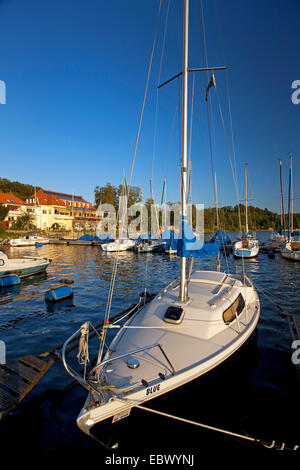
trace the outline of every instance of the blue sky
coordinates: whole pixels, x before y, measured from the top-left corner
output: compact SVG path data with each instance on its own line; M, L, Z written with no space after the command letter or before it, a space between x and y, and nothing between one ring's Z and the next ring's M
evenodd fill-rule
M128 178L138 125L159 4L159 0L89 0L85 1L57 0L2 0L0 4L0 79L6 82L6 104L0 106L1 140L1 169L0 176L57 191L80 194L93 203L93 187L109 182L118 186L122 181L123 166ZM228 72L216 72L218 95L211 89L213 148L213 160L218 180L220 205L235 204L237 200L219 110L219 98L228 136L231 140L226 79L229 85L239 191L244 198L244 163L248 162L249 199L257 206L279 211L279 157L283 160L284 189L287 193L288 155L293 153L294 205L296 211L300 211L300 106L291 102L292 82L300 79L300 2L296 0L203 0L208 65L228 65ZM163 0L157 43L132 183L144 187L145 198L149 196L149 180L153 179L154 196L160 202L163 176L167 176L167 200L179 200L179 123L176 108L178 97L178 81L173 82L160 90L157 101L157 85L168 0ZM213 204L205 96L205 89L210 77L202 72L195 76L195 98L192 146L192 198L195 203ZM181 70L182 54L182 0L171 0L160 80L166 80ZM191 21L190 28L190 67L204 66L200 0L190 0ZM190 73L190 91L193 78Z

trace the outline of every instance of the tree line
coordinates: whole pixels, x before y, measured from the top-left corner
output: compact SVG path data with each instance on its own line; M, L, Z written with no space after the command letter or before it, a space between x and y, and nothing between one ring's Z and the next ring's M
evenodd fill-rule
M26 184L21 183L17 181L11 181L5 178L0 178L0 192L7 193L11 193L18 197L19 198L24 201L35 193L35 188L37 192L37 190L41 188L40 187L36 187L32 185Z
M219 229L227 232L245 230L245 206L241 204L233 206L225 206L219 209L219 227L217 227L217 220L216 209L212 207L204 209L204 230L212 232ZM271 228L278 231L281 227L281 217L278 213L273 212L266 208L262 209L258 207L248 206L248 223L250 231L261 230L267 230ZM94 191L95 197L95 206L97 207L101 204L111 204L117 211L119 204L119 197L126 194L127 189L123 184L116 187L109 183L104 186L96 186ZM149 198L142 202L142 193L139 187L135 186L130 188L130 192L128 200L128 207L143 202L148 211L149 217L149 227L151 223L150 216L150 206L154 203L153 199ZM300 228L300 213L293 214L293 224L294 228ZM193 227L195 227L196 208L193 205L192 216ZM286 215L285 225L287 230L288 224L288 216ZM172 213L171 215L171 225L172 223ZM161 213L159 216L161 221Z

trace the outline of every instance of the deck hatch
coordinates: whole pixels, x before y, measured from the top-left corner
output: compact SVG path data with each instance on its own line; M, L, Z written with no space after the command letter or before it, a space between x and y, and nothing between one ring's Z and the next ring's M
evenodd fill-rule
M164 321L170 323L174 324L178 324L182 323L184 315L184 311L181 307L177 306L169 306L164 316Z

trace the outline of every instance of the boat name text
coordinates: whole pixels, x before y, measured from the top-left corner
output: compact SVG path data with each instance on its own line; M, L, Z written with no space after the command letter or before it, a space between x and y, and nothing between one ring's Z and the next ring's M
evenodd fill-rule
M151 394L160 390L160 384L147 388L146 392L146 396L147 395Z

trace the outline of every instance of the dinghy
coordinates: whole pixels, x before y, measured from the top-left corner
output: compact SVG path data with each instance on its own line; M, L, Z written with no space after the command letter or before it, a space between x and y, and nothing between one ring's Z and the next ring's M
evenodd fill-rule
M188 53L188 32L189 0L184 0L184 34L182 87L182 159L181 180L181 210L182 214L181 233L177 243L177 253L180 258L180 276L168 285L153 299L146 303L143 296L135 310L121 326L116 322L109 323L109 316L106 312L98 356L93 366L88 367L87 352L89 330L94 328L91 323L87 322L65 342L62 352L64 366L69 374L88 390L87 399L77 419L77 423L80 429L87 434L97 438L103 444L108 445L107 426L117 426L120 420L129 416L131 409L150 400L155 407L155 400L162 395L178 391L197 380L226 361L240 349L252 336L260 317L260 303L253 285L246 275L240 280L235 276L217 271L209 271L197 270L189 275L187 260L192 257L199 258L216 255L220 252L221 243L200 243L187 222L187 171L187 127ZM81 335L79 357L83 366L82 374L74 370L74 361L70 367L67 357L68 346L77 335ZM105 347L108 330L117 327L117 332L106 350Z
M35 257L13 258L8 258L6 254L0 251L0 277L11 275L16 275L21 278L33 275L39 273L44 272L47 268L50 262L50 260L46 258Z

